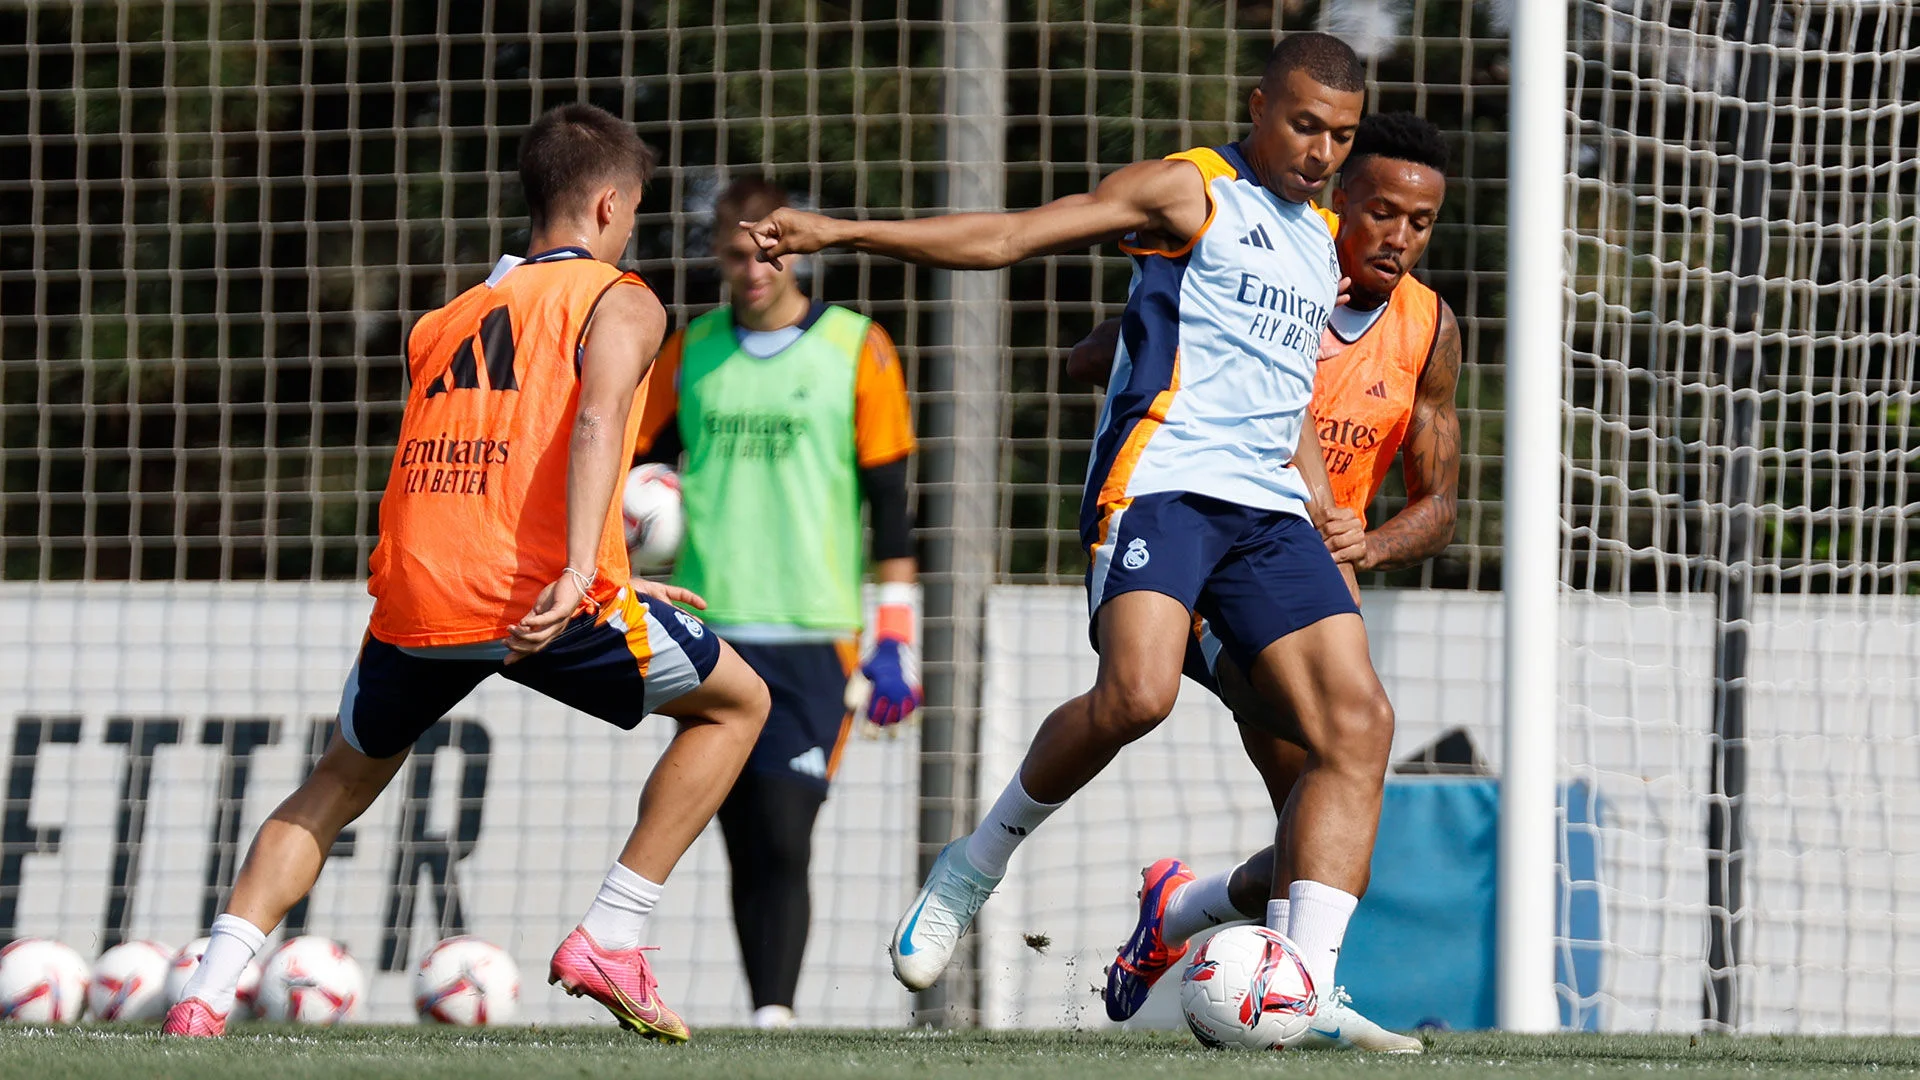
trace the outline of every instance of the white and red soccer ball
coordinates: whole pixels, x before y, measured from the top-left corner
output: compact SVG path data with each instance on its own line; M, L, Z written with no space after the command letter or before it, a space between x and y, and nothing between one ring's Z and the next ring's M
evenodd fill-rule
M507 952L474 936L457 936L441 941L423 957L413 976L415 1006L421 1020L457 1026L483 1026L509 1022L517 1015L519 995L519 970Z
M174 952L170 947L149 940L136 940L122 943L107 950L95 961L87 994L89 1011L96 1021L148 1021L162 1019L171 1003L167 995L167 983Z
M330 1026L354 1017L367 990L363 970L339 943L317 935L291 938L274 951L263 966L256 1007L259 1016L268 1020Z
M65 1024L77 1021L85 1009L90 972L87 964L74 950L56 941L36 938L17 939L0 951L0 1020L45 1024Z
M1294 943L1277 932L1258 926L1236 926L1219 931L1200 947L1182 976L1180 1001L1190 1029L1203 1045L1221 1049L1279 1050L1299 1042L1306 1034L1316 1006L1313 981Z
M679 476L663 464L645 464L632 469L626 478L622 501L624 530L632 567L636 572L669 568L678 554L684 533L684 517Z
M165 998L169 1007L183 998L187 982L197 970L211 938L204 936L193 940L173 955L166 981ZM230 1019L236 1019L254 1014L262 973L262 964L254 959L245 968L236 989L236 1007Z

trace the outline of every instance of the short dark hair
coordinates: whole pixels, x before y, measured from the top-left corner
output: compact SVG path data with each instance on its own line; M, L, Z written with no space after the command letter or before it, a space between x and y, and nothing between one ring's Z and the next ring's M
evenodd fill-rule
M1430 167L1444 175L1450 160L1450 151L1439 129L1424 118L1408 112L1365 115L1359 124L1343 174L1349 176L1357 163L1368 157L1382 157Z
M1262 78L1262 86L1270 92L1284 84L1287 77L1295 70L1303 71L1317 83L1336 91L1359 92L1365 89L1365 66L1352 48L1335 36L1319 32L1297 32L1288 34L1276 43L1268 59Z
M602 184L636 181L643 187L652 176L656 157L628 123L591 104L574 103L553 108L537 118L520 143L518 162L522 188L533 227L539 228L557 216L573 213L592 188Z
M717 241L737 229L740 221L758 221L778 209L790 205L787 192L771 180L763 177L742 177L731 182L716 198L713 214L713 236Z

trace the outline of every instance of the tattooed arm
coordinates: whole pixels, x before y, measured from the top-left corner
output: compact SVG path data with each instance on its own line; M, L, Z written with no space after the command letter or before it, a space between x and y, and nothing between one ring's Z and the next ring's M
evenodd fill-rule
M1362 570L1387 570L1411 566L1440 553L1451 542L1455 530L1461 435L1454 401L1462 353L1460 332L1453 313L1442 300L1439 329L1431 354L1418 382L1408 433L1400 454L1409 500L1404 508L1366 536L1366 554L1359 565Z

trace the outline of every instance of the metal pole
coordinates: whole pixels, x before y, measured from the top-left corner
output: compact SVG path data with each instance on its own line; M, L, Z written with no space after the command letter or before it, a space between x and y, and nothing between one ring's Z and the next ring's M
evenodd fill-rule
M934 334L937 345L923 369L924 416L920 506L923 540L928 710L922 724L918 869L923 877L941 846L972 824L972 760L976 749L985 595L997 569L997 494L1005 274L998 272L940 272L935 288L944 301ZM1005 57L1004 0L951 0L947 23L947 211L1004 209ZM915 1022L944 1025L977 1021L979 984L975 950L965 942L941 982L916 997Z
M1499 1027L1515 1031L1548 1031L1558 1027L1554 962L1557 838L1557 760L1561 447L1567 133L1567 4L1558 0L1514 4L1511 50L1505 423L1503 596L1504 620L1503 768L1500 785L1497 1002Z
M1764 373L1756 341L1767 245L1766 216L1769 190L1770 104L1773 76L1770 40L1773 21L1772 0L1752 0L1729 15L1725 41L1743 43L1741 98L1724 106L1718 122L1736 160L1728 181L1728 202L1737 214L1730 228L1732 284L1722 371L1731 400L1721 433L1725 456L1720 493L1726 525L1722 540L1713 696L1714 725L1707 824L1709 942L1703 1012L1708 1029L1733 1030L1739 1023L1741 936L1744 902L1744 800L1746 792L1747 663L1753 552L1757 527L1759 419L1758 382Z

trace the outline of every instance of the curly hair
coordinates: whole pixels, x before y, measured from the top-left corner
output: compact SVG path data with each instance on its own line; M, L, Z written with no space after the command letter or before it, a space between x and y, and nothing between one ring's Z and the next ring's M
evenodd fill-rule
M1361 119L1347 163L1347 172L1351 172L1354 163L1375 156L1414 163L1432 168L1444 175L1450 160L1450 152L1438 128L1423 118L1408 112L1369 114Z

